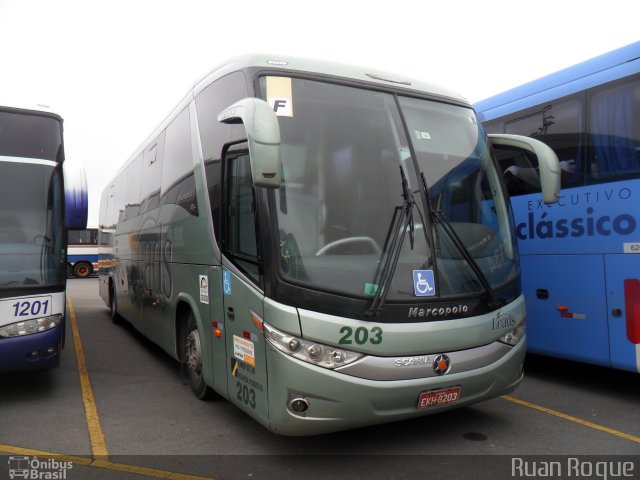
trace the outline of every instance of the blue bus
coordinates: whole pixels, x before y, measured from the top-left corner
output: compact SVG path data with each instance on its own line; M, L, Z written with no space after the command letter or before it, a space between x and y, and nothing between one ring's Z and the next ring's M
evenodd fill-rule
M547 205L540 200L536 160L531 156L501 150L496 153L511 198L522 268L522 287L526 299L528 351L640 373L640 147L640 41L552 74L479 102L474 106L487 133L520 134L536 138L554 149L560 161L562 194L557 204Z
M0 372L43 369L58 366L64 341L66 308L67 228L85 228L87 219L87 197L85 171L79 164L65 163L63 141L63 119L45 107L24 107L0 105Z
M69 230L68 235L67 260L68 264L68 274L78 278L86 278L91 276L97 272L98 268L98 228L87 228L79 230Z

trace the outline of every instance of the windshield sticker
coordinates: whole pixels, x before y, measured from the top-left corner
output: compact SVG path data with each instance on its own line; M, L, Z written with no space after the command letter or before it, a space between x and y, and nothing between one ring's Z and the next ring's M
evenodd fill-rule
M413 270L413 276L414 292L415 296L422 297L431 296L435 296L436 292L435 285L433 270Z
M431 138L431 136L429 132L423 131L415 130L416 139L419 140L430 140Z
M376 293L379 285L367 282L366 281L364 288L364 294L370 296L374 296Z
M231 280L231 272L227 270L223 270L223 292L225 296L231 295L232 293Z
M289 117L293 117L292 83L291 78L285 77L274 77L268 76L266 78L267 100L268 104L272 107L277 116Z
M405 146L400 146L400 150L399 148L400 154L400 159L403 161L408 159L411 157L411 153L409 148Z
M199 275L200 297L200 302L204 304L209 304L209 296L208 281L208 277L205 275Z

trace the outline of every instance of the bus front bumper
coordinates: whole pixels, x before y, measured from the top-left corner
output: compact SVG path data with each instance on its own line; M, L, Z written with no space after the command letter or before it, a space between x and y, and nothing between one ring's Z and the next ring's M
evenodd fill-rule
M276 433L293 436L313 435L402 420L433 414L490 399L510 392L517 388L523 378L523 365L526 348L526 339L524 338L505 355L489 365L469 371L435 377L406 380L383 381L369 380L339 373L299 361L280 352L271 346L267 347L267 359L269 367L268 385L269 405L269 428ZM460 388L456 401L424 408L418 406L421 393ZM291 405L296 400L301 400L309 406L303 413L295 413Z
M63 344L64 326L64 322L59 325L49 330L42 332L21 336L8 338L0 338L0 372L13 372L18 371L41 370L57 367L60 361L60 354Z

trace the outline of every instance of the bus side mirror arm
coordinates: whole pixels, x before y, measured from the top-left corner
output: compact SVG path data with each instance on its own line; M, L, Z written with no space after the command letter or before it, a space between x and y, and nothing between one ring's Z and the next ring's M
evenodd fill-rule
M228 124L234 124L243 123L247 136L253 181L254 185L269 188L279 188L281 183L280 134L277 116L267 102L257 98L246 98L235 103L221 112L217 117L217 121Z
M518 135L504 134L489 134L488 136L492 144L526 151L534 154L538 157L541 187L544 203L549 204L556 203L560 195L560 182L561 170L557 156L551 148L538 140L528 137Z

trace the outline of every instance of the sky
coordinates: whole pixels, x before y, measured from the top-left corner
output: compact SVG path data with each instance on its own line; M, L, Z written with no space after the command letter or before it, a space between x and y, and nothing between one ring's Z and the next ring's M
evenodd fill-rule
M232 56L254 52L301 56L366 66L446 86L475 102L544 75L640 40L640 0L535 0L420 0L371 1L325 0L321 2L236 0L225 2L218 0L0 0L0 101L48 105L65 119L65 158L84 164L89 190L89 224L97 227L100 195L119 168L201 77Z

